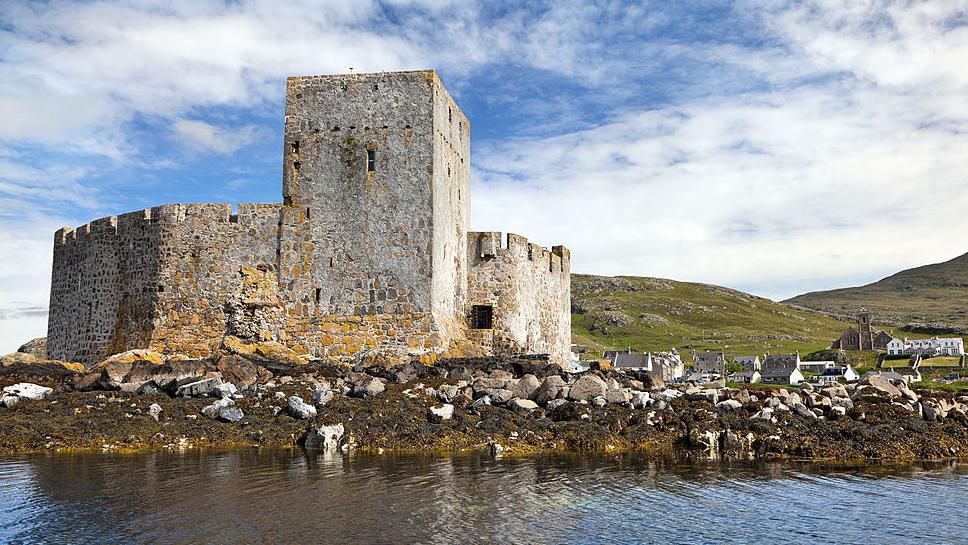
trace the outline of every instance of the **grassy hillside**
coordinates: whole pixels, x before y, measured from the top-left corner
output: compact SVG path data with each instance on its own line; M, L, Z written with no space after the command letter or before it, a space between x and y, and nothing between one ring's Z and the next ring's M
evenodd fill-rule
M861 308L866 308L873 313L875 322L900 326L908 323L925 324L962 330L968 329L968 253L947 262L919 267L902 271L872 284L858 287L808 293L785 301L791 304L841 314L853 315Z
M689 359L694 351L725 351L727 355L775 353L799 351L803 354L829 347L832 340L838 338L848 324L821 313L799 309L731 289L711 285L641 277L604 277L585 275L572 275L573 342L588 348L589 357L599 356L604 347L617 348L630 346L636 351L667 350L674 347L680 350L684 360Z

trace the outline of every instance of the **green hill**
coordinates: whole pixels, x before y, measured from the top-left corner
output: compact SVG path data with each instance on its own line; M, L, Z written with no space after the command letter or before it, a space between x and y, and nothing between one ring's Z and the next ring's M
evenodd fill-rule
M900 326L907 324L921 324L938 328L965 331L968 327L968 253L949 261L905 270L876 282L864 286L809 293L792 298L783 302L837 314L854 315L861 307L870 310L876 323Z
M634 351L656 351L677 348L686 361L696 351L725 351L728 357L738 354L757 354L799 351L803 354L828 348L849 324L821 313L792 307L738 291L718 286L642 277L607 277L584 275L572 275L572 318L573 342L585 348L588 358L600 357L602 348L622 348L630 345Z

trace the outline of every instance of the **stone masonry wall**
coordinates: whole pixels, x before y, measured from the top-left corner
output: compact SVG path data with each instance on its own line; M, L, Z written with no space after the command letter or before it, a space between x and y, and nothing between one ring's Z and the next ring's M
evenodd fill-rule
M469 306L490 305L493 309L493 328L489 330L468 330L468 337L479 353L508 354L548 354L553 362L560 364L566 362L570 354L571 317L570 310L570 253L565 247L555 246L550 252L518 235L508 233L506 246L502 245L502 234L498 232L469 232L468 236L469 288Z
M69 361L91 361L130 345L144 345L150 337L159 264L156 231L151 224L149 211L140 211L120 216L100 219L75 229L65 228L57 231L54 239L50 316L48 327L48 357Z
M48 347L51 357L88 363L134 347L201 358L213 353L227 334L249 341L277 340L302 353L348 361L373 358L391 362L413 357L429 362L441 355L458 356L464 353L548 353L559 363L568 356L570 337L569 256L561 246L549 252L516 235L508 235L508 247L501 248L500 233L467 233L470 216L470 124L433 71L289 78L287 88L282 204L240 204L235 215L228 204L173 204L98 220L75 230L64 228L55 235ZM468 314L473 304L494 304L495 328L485 331L468 331Z
M443 345L447 346L462 338L466 328L467 296L467 234L470 220L470 123L434 75L433 86L433 274L431 306Z
M312 246L307 280L320 290L318 305L323 313L334 315L431 312L433 223L432 71L407 73L301 77L288 79L285 134L284 203L307 209ZM374 155L374 170L368 170L368 153Z

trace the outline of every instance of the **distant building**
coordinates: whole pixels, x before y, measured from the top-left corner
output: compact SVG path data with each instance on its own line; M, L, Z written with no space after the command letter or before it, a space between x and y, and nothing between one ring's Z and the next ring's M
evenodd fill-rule
M614 369L619 370L648 371L652 371L652 359L650 353L637 354L622 352L616 352L611 359Z
M648 373L653 377L669 382L682 377L684 372L684 366L677 351L673 350L669 352L645 353L638 354L615 351L611 361L614 369L620 371L639 371Z
M763 383L770 384L788 384L795 385L804 381L804 377L800 369L800 358L798 353L791 355L767 355L763 361L761 374Z
M817 374L822 374L826 370L837 366L837 363L833 361L800 361L799 367L802 372Z
M726 379L730 382L754 384L762 382L762 377L760 371L754 369L752 370L746 370L729 374Z
M874 337L873 344L873 350L886 350L889 342L893 339L893 336L888 333L884 331L878 331L877 335Z
M733 365L738 365L745 371L758 371L762 369L762 364L758 356L735 356L732 361Z
M903 354L914 354L928 356L960 356L965 355L963 339L959 338L941 338L936 337L929 339L920 339L904 340L904 347Z
M848 363L846 366L832 367L827 368L815 378L822 383L845 382L854 382L858 380L859 376L853 368Z
M876 335L872 332L871 317L871 313L865 310L858 313L857 322L857 330L853 327L849 327L842 333L841 337L833 342L831 348L851 351L862 350L881 350L886 349L888 343L891 339L891 335L883 331L877 331Z
M709 372L721 374L725 373L725 356L721 353L717 353L708 352L704 353L696 353L693 358L694 365L693 370L701 372Z
M621 354L631 354L632 352L631 347L627 347L626 349L620 349L616 350L608 349L603 352L603 359L611 360L615 359L616 355Z

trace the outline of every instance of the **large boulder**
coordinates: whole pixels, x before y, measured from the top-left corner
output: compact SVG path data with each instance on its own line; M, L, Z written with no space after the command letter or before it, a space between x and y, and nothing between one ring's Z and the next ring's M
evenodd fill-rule
M598 397L604 398L607 390L607 386L604 380L593 374L586 374L577 380L571 387L567 398L577 401L590 401Z
M297 352L276 341L266 341L254 343L247 343L233 336L225 336L222 341L222 348L224 352L244 357L266 360L270 362L294 366L305 365L309 362L300 356Z
M10 396L15 396L20 400L37 400L49 398L53 392L52 388L46 387L31 383L18 383L3 388L3 394Z
M210 395L213 390L221 383L221 379L215 375L211 377L192 377L179 381L174 384L173 395L177 397L204 397Z
M515 412L520 413L530 412L538 408L538 406L534 401L527 399L515 398L508 402L507 407Z
M725 411L732 411L740 409L742 407L742 403L740 401L733 399L729 399L718 402L716 405L717 409Z
M17 352L31 355L38 359L43 360L47 359L46 352L46 336L29 341L18 348Z
M903 393L887 379L877 375L871 375L860 382L861 385L870 386L864 390L873 389L892 398L900 397Z
M139 361L147 361L157 365L161 365L165 363L164 357L160 354L151 350L141 349L135 349L112 355L92 367L92 369L110 363L131 363Z
M257 343L255 350L255 354L267 360L294 366L306 365L309 361L300 357L299 353L278 342L272 341Z
M459 386L452 384L443 384L437 390L437 397L442 401L448 403L452 402L460 394L460 390Z
M263 367L258 365L243 357L232 354L221 356L216 363L216 368L222 375L223 382L232 383L242 391L256 384L264 383L272 378L272 373Z
M614 388L608 390L606 394L606 402L614 404L624 404L631 401L631 394L629 390L624 388Z
M510 388L514 396L514 397L522 399L533 399L541 385L541 383L534 374L526 374L515 382Z
M429 418L434 421L440 421L452 419L454 412L454 406L451 404L442 404L444 405L429 407L428 412Z
M235 406L235 402L230 398L222 398L208 405L201 409L203 415L209 418L214 418L218 416L220 411L224 408Z
M332 424L334 425L316 426L311 426L304 443L304 447L307 449L327 451L335 451L341 448L344 442L345 436L345 430L343 424Z
M376 377L366 376L357 382L353 389L352 394L355 397L366 398L375 396L385 391L385 385L383 381Z
M550 401L555 399L561 397L566 386L565 382L559 375L551 375L543 379L534 394L533 400L540 404L545 404Z
M287 400L287 408L290 415L299 419L303 419L314 418L317 414L317 410L315 406L305 403L301 397L297 396L290 396Z
M478 392L479 395L488 396L493 404L504 404L514 398L514 395L512 391L507 389L485 389Z

